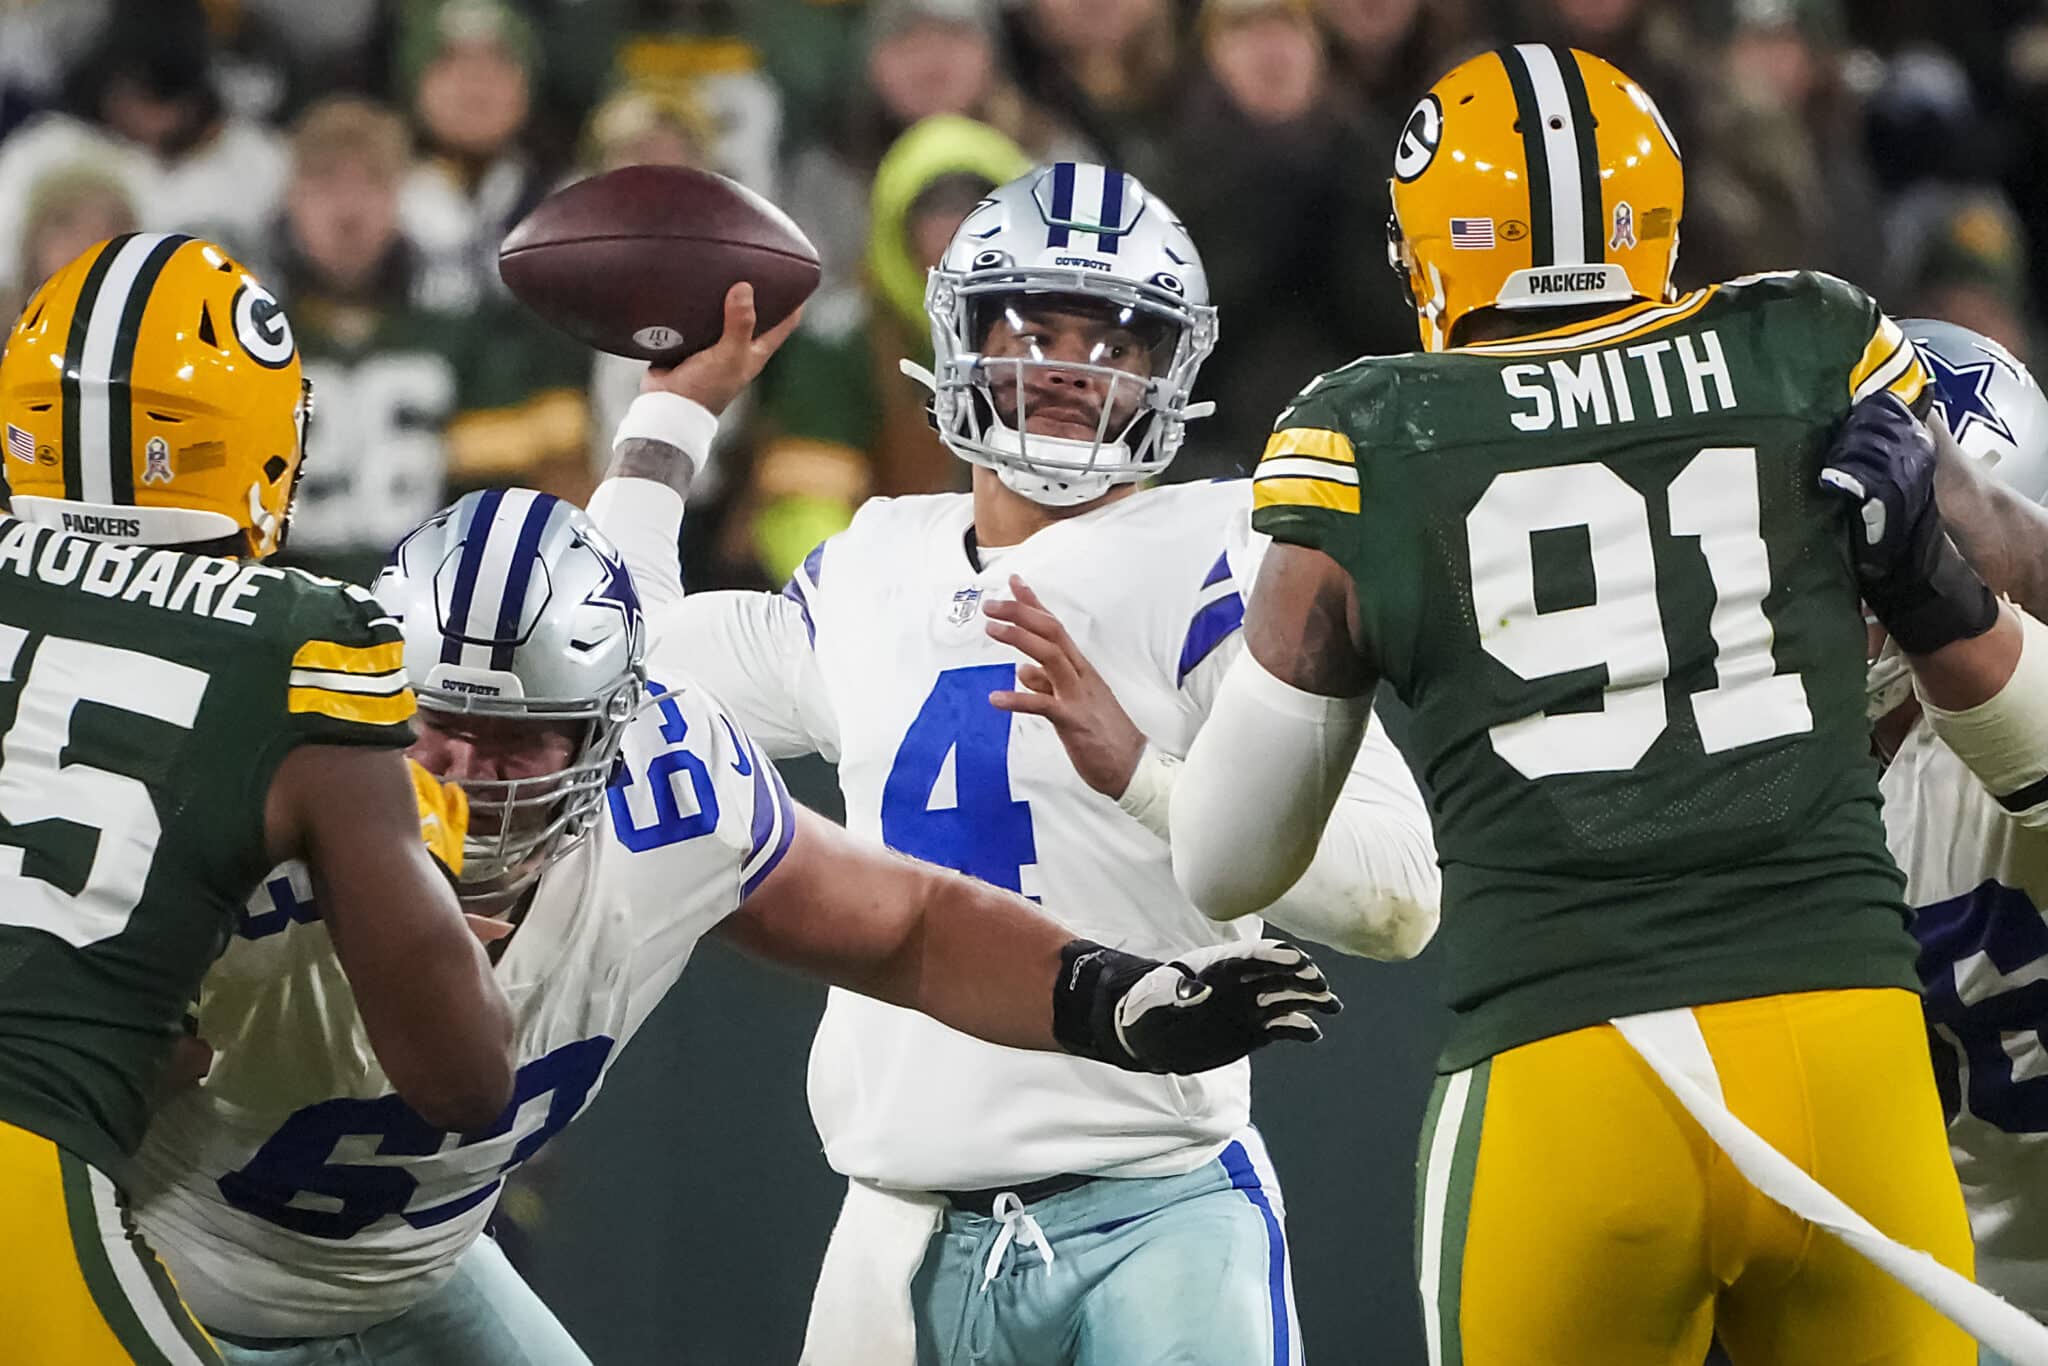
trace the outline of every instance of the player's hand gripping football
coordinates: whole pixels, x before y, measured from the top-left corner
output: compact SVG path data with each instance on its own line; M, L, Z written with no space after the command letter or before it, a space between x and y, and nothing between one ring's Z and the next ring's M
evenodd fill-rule
M1191 1074L1226 1065L1277 1039L1313 1042L1322 1036L1314 1014L1336 1014L1342 1007L1319 968L1304 950L1282 940L1259 940L1204 948L1165 963L1077 939L1064 948L1054 1004L1054 1034L1066 1050L1132 1071Z
M1866 604L1906 653L1927 654L1948 644L1982 634L1998 620L1997 600L1946 535L1935 499L1936 452L1931 435L1900 399L1886 391L1856 404L1822 463L1821 486L1849 500L1857 514L1850 527L1853 556Z
M1013 575L1009 581L1015 599L985 599L982 611L991 619L986 631L994 639L1017 648L1035 662L1018 667L1018 690L992 692L988 700L998 709L1044 717L1051 722L1079 776L1093 789L1113 799L1125 793L1147 742L1099 673L1080 651L1060 621L1020 577Z
M671 391L696 402L718 416L757 378L764 366L798 326L803 312L801 306L770 330L756 335L757 317L753 286L743 282L733 285L725 297L723 331L719 340L707 349L694 353L670 368L650 365L640 384L643 392Z

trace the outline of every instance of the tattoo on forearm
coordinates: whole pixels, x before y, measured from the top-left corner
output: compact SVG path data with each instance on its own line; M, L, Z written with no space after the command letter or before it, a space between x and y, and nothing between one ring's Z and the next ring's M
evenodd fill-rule
M607 478L633 477L647 479L666 484L687 497L694 472L694 463L688 453L673 444L648 438L635 438L622 442L605 474Z

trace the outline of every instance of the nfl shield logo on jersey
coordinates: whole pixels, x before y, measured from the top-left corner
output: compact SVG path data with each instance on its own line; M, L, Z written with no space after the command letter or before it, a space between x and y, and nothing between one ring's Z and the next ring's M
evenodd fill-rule
M978 587L968 587L956 591L951 600L951 604L947 619L951 625L964 625L970 622L977 613L983 590Z

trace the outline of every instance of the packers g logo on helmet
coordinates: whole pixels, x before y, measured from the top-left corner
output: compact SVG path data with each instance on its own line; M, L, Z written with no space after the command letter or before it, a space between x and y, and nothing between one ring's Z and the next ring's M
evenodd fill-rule
M1389 259L1410 284L1426 350L1443 350L1459 322L1477 308L1530 309L1668 297L1683 203L1683 178L1678 148L1653 101L1633 80L1599 57L1559 46L1524 44L1477 56L1449 72L1423 97L1404 128L1393 158Z
M157 545L204 543L239 534L253 558L271 554L282 542L301 459L309 399L290 325L276 297L218 246L181 234L143 233L118 237L89 249L50 279L23 310L0 361L0 417L23 442L52 457L7 467L15 517L102 539Z

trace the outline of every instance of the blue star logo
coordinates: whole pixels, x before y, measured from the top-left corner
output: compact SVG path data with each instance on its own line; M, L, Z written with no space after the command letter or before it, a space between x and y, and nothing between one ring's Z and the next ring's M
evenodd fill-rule
M622 561L602 547L590 544L605 572L604 580L585 598L585 604L618 611L629 631L637 634L640 628L641 606L635 587Z
M1920 352L1935 382L1933 406L1958 441L1963 440L1972 423L1981 423L1990 432L2008 443L2014 442L2014 436L2008 424L1991 403L1989 393L1999 362L1991 358L1968 364L1954 365L1931 347L1921 347Z

